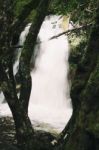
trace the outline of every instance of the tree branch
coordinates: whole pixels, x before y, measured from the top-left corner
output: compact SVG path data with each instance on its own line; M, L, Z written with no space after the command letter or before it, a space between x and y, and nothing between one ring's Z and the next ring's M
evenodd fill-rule
M38 33L40 29L42 23L46 15L47 11L50 1L51 0L41 0L36 10L36 13L33 19L32 24L30 28L29 33L26 38L26 40L23 47L20 59L19 68L19 73L18 71L21 80L20 81L21 85L20 94L20 100L23 104L23 106L28 108L29 99L31 90L31 83L30 68L30 64L31 58L33 54L36 41Z
M81 29L85 30L89 27L90 27L94 24L91 23L83 26L82 26L71 29L63 32L51 37L51 38L48 39L48 41L52 40L61 36L65 34L70 34L72 32L77 32L79 30L83 30ZM23 45L14 45L16 46L11 46L11 48L23 48ZM35 42L35 44L41 44L42 42L40 40L39 42Z
M11 26L12 38L12 44L17 44L20 34L24 28L26 26L27 22L26 20L29 15L33 9L36 9L39 4L40 0L36 0L35 2L35 0L31 0L28 4L26 4L19 15L13 22Z
M17 102L18 102L17 96L13 88L14 88L14 86L12 82L14 82L12 80L14 79L9 78L6 72L2 63L0 61L0 81L2 92L3 92L6 99L10 108L13 109L15 108L13 107L15 107Z
M24 21L27 17L28 15L29 17L30 12L38 6L40 0L36 0L35 2L35 0L31 0L28 4L25 5L21 13L15 21L13 22L12 27L17 28L15 27L19 27L22 23L23 21L24 23Z
M71 32L75 32L79 30L83 30L81 29L85 30L89 27L90 27L94 24L91 23L89 24L75 28L65 31L54 36L53 36L50 38L48 39L51 40L57 38L65 34L70 34Z
M20 49L18 48L23 48L23 45L14 45L16 46L13 45L9 48Z

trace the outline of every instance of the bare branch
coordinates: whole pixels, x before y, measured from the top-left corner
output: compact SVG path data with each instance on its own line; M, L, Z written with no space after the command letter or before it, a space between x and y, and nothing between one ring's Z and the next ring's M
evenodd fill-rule
M18 48L23 48L23 45L14 45L16 46L12 46L9 48L20 49Z
M70 34L71 32L75 32L79 30L80 30L84 29L83 30L87 29L87 28L92 26L94 24L91 23L89 24L75 28L65 31L54 36L53 36L50 38L48 39L51 40L57 38L65 34Z
M48 39L48 41L52 40L61 36L65 34L70 34L72 32L77 32L79 30L83 30L81 29L85 30L89 27L90 27L94 24L91 23L83 26L82 26L71 29L63 32L51 37L51 38ZM17 48L15 49L19 48L23 48L23 45L14 45L16 46L11 46L11 48ZM43 41L41 42L40 40L39 42L35 42L35 44L39 44L43 43Z

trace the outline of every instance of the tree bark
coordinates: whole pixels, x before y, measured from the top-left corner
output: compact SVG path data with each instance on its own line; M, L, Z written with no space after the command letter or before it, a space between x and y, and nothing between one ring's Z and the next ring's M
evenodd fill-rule
M2 35L0 41L2 41L2 37L5 37L3 42L1 46L1 50L0 51L4 53L0 53L0 58L4 58L2 60L0 60L0 85L4 94L6 100L9 106L13 116L15 124L16 130L16 134L18 145L20 149L21 150L33 150L33 135L34 131L31 124L30 120L28 116L28 107L31 90L31 86L32 86L31 82L30 69L30 63L32 54L33 54L37 36L40 29L42 23L47 13L48 5L49 7L50 0L40 0L38 6L37 5L38 1L36 2L35 3L34 7L37 7L35 11L36 11L36 13L33 19L32 25L29 32L22 50L22 53L20 58L19 67L19 72L18 72L20 79L20 86L21 84L20 93L20 97L17 96L16 84L16 80L13 71L13 51L14 51L13 47L11 48L11 41L15 32L13 33L12 31L17 27L16 31L20 30L20 26L18 26L16 25L20 22L20 18L22 18L24 20L32 9L32 7L30 11L28 7L28 12L27 12L25 17L23 17L22 13L19 18L19 21L16 21L16 24L12 25L14 23L7 24L7 21L9 21L6 17L10 14L6 12L4 8L4 11L3 9L6 20L2 20L4 21L4 30L2 31ZM5 48L6 54L7 54L5 58L4 57L5 55L4 50ZM34 1L32 0L32 5ZM7 7L9 6L4 5L6 4L3 5ZM13 20L13 16L12 18L11 22ZM12 36L10 38L9 35L11 35ZM4 36L5 34L6 36L6 37ZM11 34L10 33L11 30Z
M63 149L74 150L82 150L80 149L87 150L98 150L99 148L99 143L98 145L99 139L99 128L98 126L99 120L97 116L99 112L98 110L99 102L98 98L99 98L99 51L99 8L96 13L96 21L94 26L93 26L88 45L86 51L81 60L81 61L78 66L74 80L72 84L71 93L72 102L75 114L75 118L73 122L71 120L68 125L65 129L63 133L63 138L64 138L66 134L68 134L69 131L69 136L66 137L68 138L63 139L63 141L65 143Z

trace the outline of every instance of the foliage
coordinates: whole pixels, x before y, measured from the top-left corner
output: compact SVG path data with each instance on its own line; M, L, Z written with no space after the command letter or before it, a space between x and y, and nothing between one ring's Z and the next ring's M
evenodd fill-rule
M16 8L14 10L15 16L18 16L21 12L25 5L29 3L31 0L23 0L19 1L21 0L16 0L16 3L14 7Z

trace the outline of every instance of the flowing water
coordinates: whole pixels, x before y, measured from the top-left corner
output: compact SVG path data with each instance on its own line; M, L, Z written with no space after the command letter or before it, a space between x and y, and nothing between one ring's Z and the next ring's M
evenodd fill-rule
M59 16L51 15L52 16L47 16L41 27L39 34L38 33L37 43L35 47L35 52L33 57L31 58L34 59L35 57L35 68L31 71L32 81L32 88L29 107L29 115L33 124L35 124L37 129L52 130L53 129L54 131L61 132L70 118L72 113L71 98L70 100L69 90L70 92L69 84L67 76L68 76L68 66L69 48L67 36L64 35L58 38L51 40L49 40L49 38L61 32L63 32L62 25L62 20L63 18ZM0 104L0 115L4 116L11 115L10 111L6 103L2 104ZM28 24L28 25L22 33L21 32L19 43L20 45L23 44L29 31L30 25L32 24ZM16 73L18 69L19 59L21 53L21 49L18 50L18 55L17 60L14 66L14 72Z

